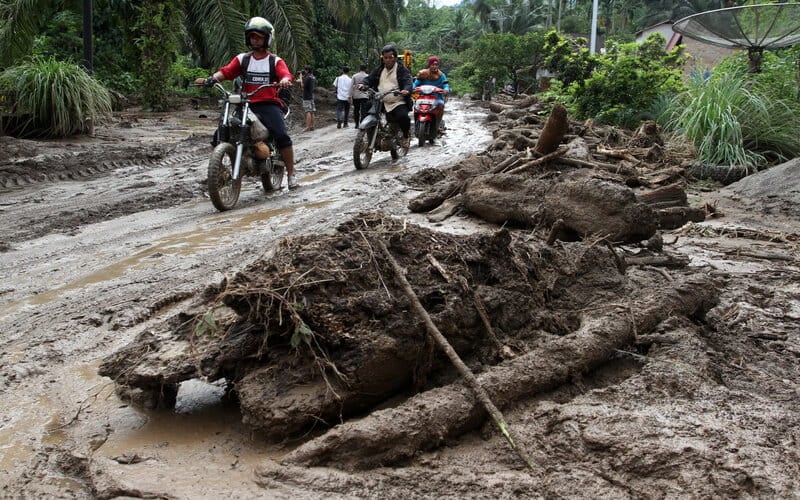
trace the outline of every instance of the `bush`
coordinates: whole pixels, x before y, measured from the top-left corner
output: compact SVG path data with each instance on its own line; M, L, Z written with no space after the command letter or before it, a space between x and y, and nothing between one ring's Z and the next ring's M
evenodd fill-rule
M76 134L89 132L92 126L109 117L111 113L111 96L109 91L77 65L56 60L52 57L36 57L6 70L0 75L0 88L14 91L17 95L17 112L28 116L23 125L25 130L49 137L65 137Z
M683 88L681 68L685 60L680 48L665 54L662 47L667 42L661 34L653 34L642 44L633 43L616 45L612 44L606 54L597 58L597 67L586 80L577 81L568 86L574 100L574 110L579 118L593 118L597 121L632 128L637 127L644 116L643 112L649 110L660 94L673 93Z
M781 161L800 155L800 106L796 98L797 86L791 66L774 59L772 55L766 55L761 74L747 73L747 59L737 55L721 63L707 80L697 76L690 81L687 92L677 95L671 106L671 119L668 123L668 129L681 133L697 148L699 161L712 165L735 165L755 169L776 160Z

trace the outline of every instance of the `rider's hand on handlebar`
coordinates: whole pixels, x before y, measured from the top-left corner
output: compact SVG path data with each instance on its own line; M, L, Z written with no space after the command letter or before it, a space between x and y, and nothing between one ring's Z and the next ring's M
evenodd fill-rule
M285 79L280 80L278 84L279 87L284 88L290 87L292 86L292 82L291 79L287 78L283 78Z
M197 78L194 83L198 85L203 85L207 87L212 87L217 81L212 77L214 76L210 76L207 78Z

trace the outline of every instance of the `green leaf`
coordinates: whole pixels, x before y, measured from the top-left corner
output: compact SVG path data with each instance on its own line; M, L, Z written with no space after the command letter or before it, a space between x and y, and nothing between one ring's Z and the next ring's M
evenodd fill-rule
M302 342L307 343L305 344L310 345L313 332L306 323L301 320L296 326L295 330L290 340L291 347L296 349L300 344Z
M218 329L218 325L214 316L213 311L207 311L202 318L198 323L195 328L195 336L202 336L207 334L212 333Z

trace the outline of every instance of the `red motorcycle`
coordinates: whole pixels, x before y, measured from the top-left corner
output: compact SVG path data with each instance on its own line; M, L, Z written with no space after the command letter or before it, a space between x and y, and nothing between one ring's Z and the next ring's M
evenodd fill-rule
M437 94L442 94L445 90L434 85L422 85L417 87L413 90L414 104L413 108L414 116L414 135L418 139L420 148L428 141L433 144L435 139L438 137L444 111L444 103L439 101Z

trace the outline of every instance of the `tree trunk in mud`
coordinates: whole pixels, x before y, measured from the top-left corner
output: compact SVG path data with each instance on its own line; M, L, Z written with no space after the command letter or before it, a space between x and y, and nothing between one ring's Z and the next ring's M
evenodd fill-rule
M478 377L479 382L497 405L501 407L520 399L565 383L573 376L596 367L608 360L615 351L633 342L637 335L650 332L662 321L673 315L693 316L704 313L715 303L717 287L705 276L688 278L641 299L619 304L616 310L597 317L586 318L577 332L563 337L559 337L520 357L493 368ZM312 466L324 464L345 468L362 469L392 464L412 456L418 451L439 446L448 438L455 437L481 425L487 416L471 390L463 384L454 384L421 393L397 407L375 412L361 420L343 424L298 448L284 458L284 463Z
M560 104L556 104L553 108L549 117L546 121L535 147L535 151L541 155L543 155L554 152L558 148L569 128L569 125L566 108Z

